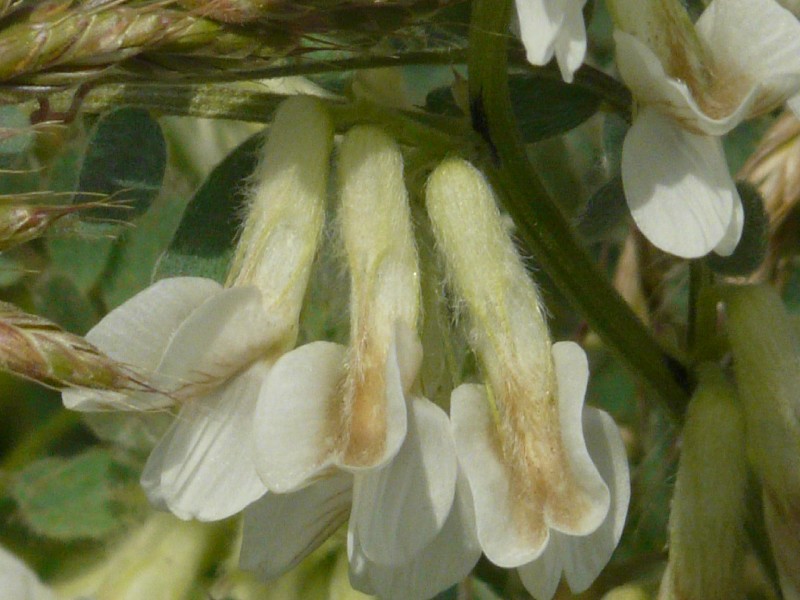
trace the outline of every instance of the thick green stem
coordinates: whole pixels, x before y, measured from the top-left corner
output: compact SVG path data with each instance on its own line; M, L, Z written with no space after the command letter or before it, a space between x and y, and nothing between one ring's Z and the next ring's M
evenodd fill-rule
M671 414L678 419L682 418L688 399L687 375L684 367L664 351L611 285L579 241L558 207L549 196L529 163L512 114L507 77L507 37L512 5L511 0L474 0L470 31L469 84L473 125L489 145L493 160L488 172L507 210L516 223L520 237L539 263L569 300L607 344L616 351L633 370L644 378L658 394Z

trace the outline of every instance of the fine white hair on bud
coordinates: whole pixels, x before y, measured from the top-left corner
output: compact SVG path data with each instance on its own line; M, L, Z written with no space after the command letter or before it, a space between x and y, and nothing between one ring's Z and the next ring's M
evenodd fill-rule
M586 589L604 566L620 537L629 495L624 448L612 419L600 411L582 408L589 373L585 352L575 343L552 344L538 294L504 226L491 189L481 173L465 161L453 159L441 163L428 180L426 202L438 248L443 257L450 285L466 313L470 342L486 379L485 386L464 383L453 392L451 414L458 453L475 499L478 538L487 557L501 567L518 567L526 588L537 598L552 597L563 570L574 592Z
M228 279L231 286L256 285L261 292L266 313L296 324L318 245L324 219L330 156L333 142L333 127L327 111L321 102L308 96L297 96L286 100L277 111L259 162L251 178L251 192L244 226Z
M491 381L500 384L504 377L506 367L525 377L529 391L541 397L549 395L553 371L550 353L550 337L535 285L527 274L509 237L489 186L481 174L468 163L458 160L448 160L441 164L431 176L427 190L427 205L438 247L446 262L449 281L465 304L469 317L472 341Z
M385 396L387 358L393 345L402 356L405 347L419 344L401 332L416 332L420 298L419 271L407 193L404 182L402 154L394 141L377 128L357 126L346 135L339 150L340 192L340 218L351 279L351 336L349 366L345 392L345 417L350 423L344 460L369 463L385 450L388 404L381 399ZM407 361L398 356L403 386L407 390L418 370L419 361Z

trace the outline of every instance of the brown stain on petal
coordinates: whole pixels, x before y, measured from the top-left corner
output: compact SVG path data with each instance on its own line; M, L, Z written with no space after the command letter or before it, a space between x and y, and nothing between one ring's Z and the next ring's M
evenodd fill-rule
M553 372L549 376L550 386L539 394L533 394L513 375L507 377L497 401L501 416L500 421L502 452L510 477L516 517L528 530L533 539L542 540L547 531L546 518L555 527L568 531L577 529L587 512L592 510L592 500L574 475L562 440Z
M385 351L376 351L372 340L367 337L360 346L349 369L349 373L344 388L344 410L342 422L343 437L341 441L344 461L347 465L357 467L369 467L379 462L385 451L388 428L386 404Z

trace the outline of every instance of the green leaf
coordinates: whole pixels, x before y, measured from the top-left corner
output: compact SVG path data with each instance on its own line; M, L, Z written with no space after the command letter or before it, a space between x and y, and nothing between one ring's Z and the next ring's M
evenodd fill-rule
M744 224L741 238L733 253L728 256L721 256L712 253L706 257L709 267L716 272L728 276L745 276L756 270L761 264L766 256L768 245L768 233L769 219L764 206L763 200L755 187L748 183L741 181L736 184L741 199L744 212Z
M174 276L201 276L224 282L228 271L240 222L241 205L245 197L245 182L255 168L258 159L257 152L261 144L261 136L257 134L249 138L228 155L210 174L187 206L183 219L169 247L157 265L155 279Z
M117 237L121 232L120 221L129 220L146 211L160 190L166 166L166 144L159 125L145 110L134 108L122 108L108 113L99 119L91 131L75 189L74 202L85 201L97 193L112 196L124 202L124 206L108 206L82 212L81 216L92 219L78 223L73 235L65 236L61 233L49 236L48 247L54 269L69 275L83 293L89 293L106 270ZM69 168L75 157L66 155L53 175L55 182L64 185L69 183Z
M534 74L519 74L508 77L513 110L522 136L525 142L531 143L564 133L576 127L593 115L598 109L601 101L600 97L582 88L553 79ZM455 115L462 114L455 101L450 86L432 90L427 96L426 109L440 114Z
M48 458L34 462L17 474L11 489L12 496L19 506L23 521L30 529L39 535L63 541L83 539L100 539L121 529L127 512L124 503L120 501L120 487L127 485L135 485L136 473L113 458L108 450L94 449L68 459L58 458Z
M68 237L62 232L54 233L48 236L47 246L51 259L52 268L69 276L80 290L84 293L91 291L99 277L104 272L113 248L117 232L115 228L95 223L80 223Z
M156 200L147 212L136 223L135 227L128 228L117 241L103 277L100 281L100 292L108 309L113 309L146 287L151 283L154 269L159 258L165 250L179 225L185 206L186 199L161 198Z
M31 290L32 299L37 313L53 321L69 331L83 335L96 323L98 316L92 304L85 294L76 286L72 279L61 273L47 272L37 279Z
M90 135L78 182L77 192L108 194L126 200L126 205L133 208L132 214L126 214L113 207L92 210L91 217L118 221L123 216L130 218L145 211L160 189L165 171L167 158L165 139L158 124L145 109L133 108L121 108L108 113L99 119Z
M591 197L578 217L576 225L580 234L589 242L598 242L608 239L619 224L623 222L629 213L624 193L621 177L617 176L613 178L600 187Z
M547 79L530 75L509 77L509 83L512 105L523 139L527 142L533 142L564 133L576 127L595 114L599 107L600 97L586 90L559 80Z

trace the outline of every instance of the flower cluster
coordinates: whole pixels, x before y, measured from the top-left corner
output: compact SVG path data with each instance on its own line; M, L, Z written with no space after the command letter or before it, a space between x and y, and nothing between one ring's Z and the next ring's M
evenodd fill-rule
M250 205L226 286L196 276L160 280L107 315L86 337L114 359L152 374L152 388L129 393L83 390L64 391L65 406L78 410L177 410L176 417L149 457L141 481L151 501L184 519L217 520L244 511L241 565L269 579L291 568L346 521L351 582L360 590L390 598L429 598L466 577L482 553L499 566L518 568L526 587L540 600L552 597L563 573L574 592L586 589L607 562L620 537L629 499L627 461L619 433L608 414L582 405L589 371L584 352L574 342L552 344L537 292L502 223L491 189L478 171L464 161L447 160L433 172L424 195L428 218L415 224L404 179L402 151L393 140L376 128L359 126L344 134L336 154L338 199L335 223L344 249L350 285L350 336L346 346L319 339L296 347L304 297L324 227L333 132L326 110L310 97L288 99L278 110L253 180ZM483 382L464 383L443 398L427 399L420 367L436 351L422 346L422 285L445 285L463 324ZM422 281L422 273L434 271L421 263L416 240L418 227L432 232L446 281Z

